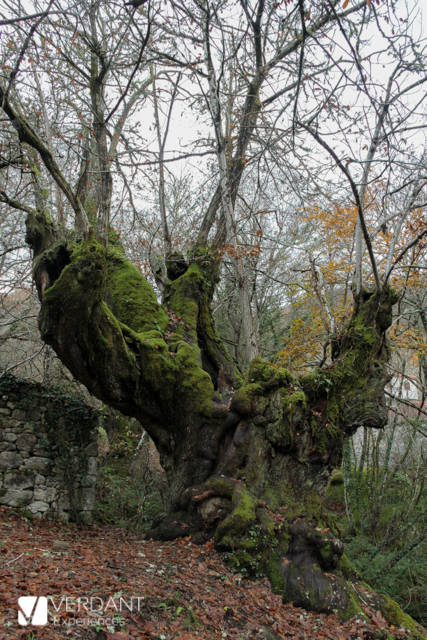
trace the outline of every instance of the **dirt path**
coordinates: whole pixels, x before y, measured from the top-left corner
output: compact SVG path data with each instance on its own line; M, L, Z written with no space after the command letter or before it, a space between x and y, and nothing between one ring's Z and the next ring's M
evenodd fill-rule
M136 535L126 530L108 527L65 525L37 520L29 522L5 508L0 508L0 640L26 639L113 640L137 639L180 640L277 640L284 638L323 640L373 639L380 629L389 629L387 623L373 611L369 611L372 621L369 625L353 620L343 625L337 617L310 613L281 603L281 598L272 594L267 579L253 581L231 571L210 543L198 547L188 538L168 543L146 542ZM43 626L23 626L18 623L18 599L22 596L48 596L48 623ZM31 602L25 604L21 619L44 622L45 602L39 600L31 618ZM405 634L391 628L394 637L405 638Z

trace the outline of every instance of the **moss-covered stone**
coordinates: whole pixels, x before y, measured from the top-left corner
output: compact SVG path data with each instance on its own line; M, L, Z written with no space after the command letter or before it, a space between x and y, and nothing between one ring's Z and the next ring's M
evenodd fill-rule
M414 638L426 638L427 634L424 634L422 628L408 615L402 611L398 604L386 595L382 595L383 602L381 604L380 609L382 614L388 623L398 628L403 628L411 632Z

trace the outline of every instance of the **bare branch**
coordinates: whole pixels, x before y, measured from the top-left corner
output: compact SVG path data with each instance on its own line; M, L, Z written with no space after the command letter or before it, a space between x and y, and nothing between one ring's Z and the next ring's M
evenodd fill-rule
M358 209L358 214L371 263L374 277L377 289L381 289L381 283L379 277L376 263L368 230L367 229L363 213L362 205L357 187L349 171L342 163L332 148L315 132L309 127L302 123L298 122L297 124L311 134L314 138L333 158L340 169L349 181Z

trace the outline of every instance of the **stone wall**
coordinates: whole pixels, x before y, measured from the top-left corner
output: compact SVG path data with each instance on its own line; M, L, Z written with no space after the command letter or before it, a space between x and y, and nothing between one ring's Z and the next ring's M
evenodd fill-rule
M70 519L86 523L92 523L98 468L97 430L101 415L84 403L54 388L48 388L8 374L0 378L0 504L19 508L37 518L54 518L66 521Z

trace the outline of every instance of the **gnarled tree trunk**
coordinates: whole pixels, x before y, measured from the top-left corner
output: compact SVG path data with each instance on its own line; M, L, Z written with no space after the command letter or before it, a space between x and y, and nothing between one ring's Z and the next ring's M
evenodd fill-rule
M342 335L334 341L334 363L298 380L289 373L255 357L244 380L239 379L216 331L209 307L219 270L215 256L207 249L196 248L185 262L182 256L169 256L164 308L157 303L153 290L128 259L111 231L108 250L92 236L79 243L62 237L42 214L27 218L27 240L34 250L34 275L41 301L39 325L43 339L54 348L61 360L90 391L107 404L139 420L155 442L170 486L165 508L149 536L161 540L192 534L201 542L213 536L216 548L230 552L232 563L251 572L265 571L275 591L282 593L285 601L320 612L338 612L343 619L362 613L360 596L366 601L367 586L357 582L336 529L321 506L333 469L340 464L344 439L361 426L382 428L388 420L383 390L388 379L386 331L390 324L395 295L389 287L374 293L366 291L356 299L353 316ZM414 625L413 621L383 597L374 602L394 625Z

